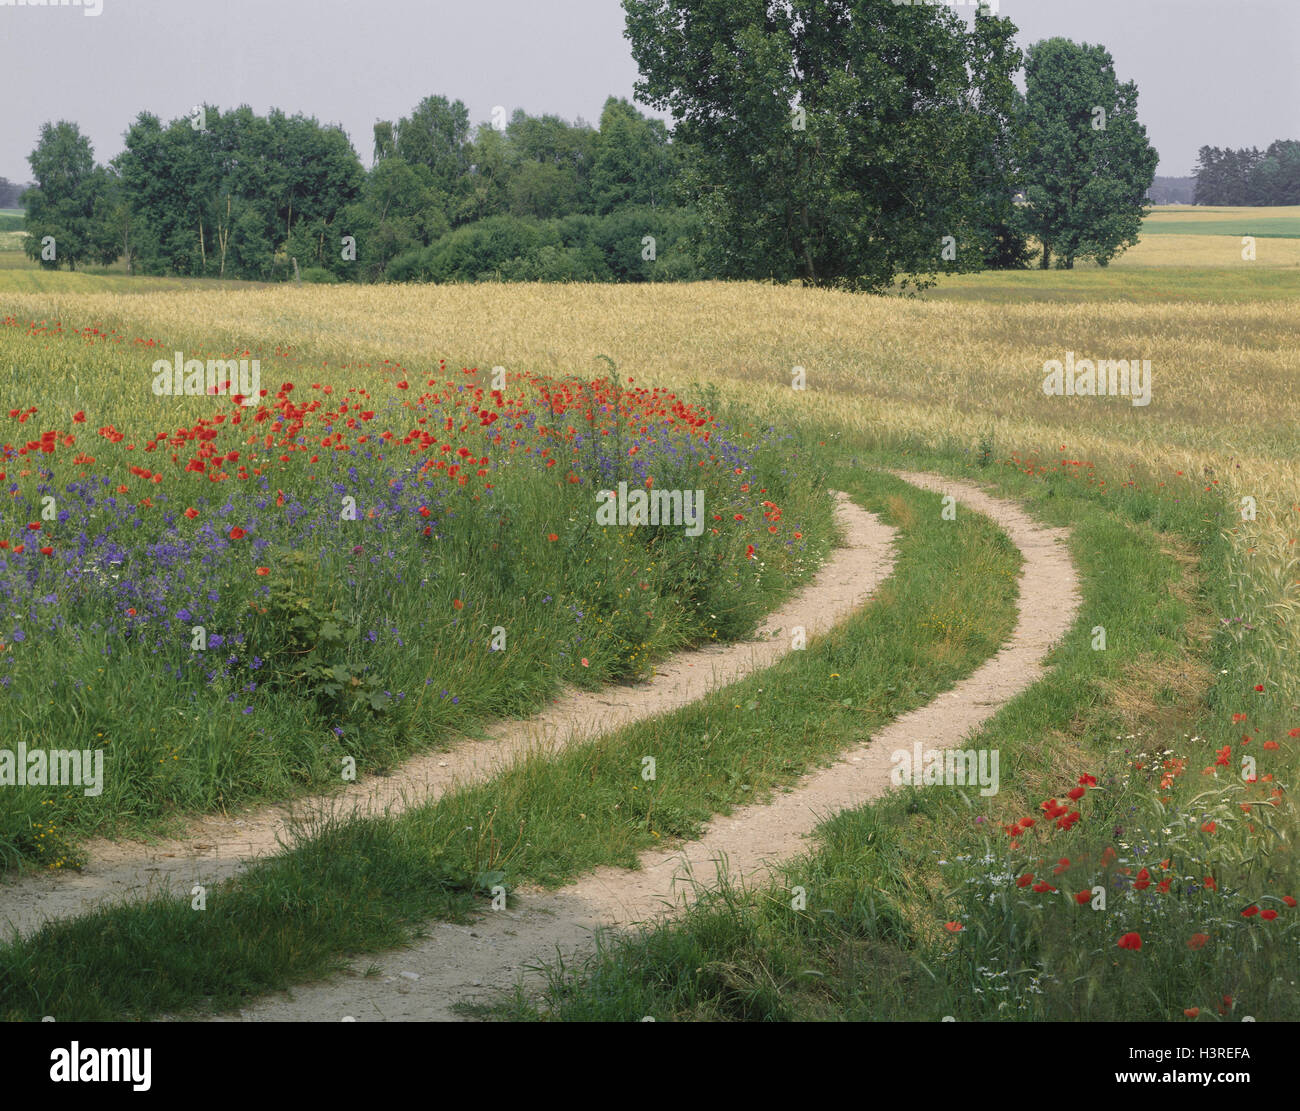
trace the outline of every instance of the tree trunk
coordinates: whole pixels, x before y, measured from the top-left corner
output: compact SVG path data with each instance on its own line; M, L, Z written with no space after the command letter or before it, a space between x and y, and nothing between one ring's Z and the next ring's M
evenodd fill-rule
M801 210L801 221L803 232L803 249L807 280L810 285L816 285L817 281L816 276L814 260L811 247L811 220L808 205L804 203Z
M227 251L230 229L231 198L228 192L227 203L227 218L224 227L218 226L218 241L220 249L220 266L219 277L224 277L224 268Z

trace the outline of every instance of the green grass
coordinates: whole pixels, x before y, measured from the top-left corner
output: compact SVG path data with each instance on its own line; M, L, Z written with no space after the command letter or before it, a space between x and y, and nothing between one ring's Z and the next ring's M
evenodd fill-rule
M1006 638L1013 620L1019 553L987 519L964 513L956 526L940 519L940 500L885 475L853 470L842 475L842 487L901 529L896 573L869 608L775 666L670 715L637 724L552 758L523 760L492 781L390 817L308 828L291 850L208 892L205 911L190 910L189 896L169 896L55 923L0 949L0 1019L29 1019L52 1013L60 1021L142 1017L193 1007L235 1007L244 997L317 977L341 965L343 955L376 951L417 935L420 921L462 913L491 883L556 885L599 865L633 866L639 852L697 834L711 816L759 799L897 715L932 699L970 671ZM658 777L650 786L640 776L643 754L656 756Z
M1224 632L1210 640L1204 631L1225 600L1221 509L1208 495L1177 500L1130 488L1106 494L1061 475L1033 479L998 473L1002 491L1026 500L1049 523L1070 525L1084 592L1083 619L1053 655L1051 674L998 713L968 745L1001 750L1002 793L990 801L955 788L904 789L823 823L813 851L780 867L773 882L744 890L714 883L681 918L634 934L605 936L593 957L574 966L551 962L541 1001L518 990L493 1008L499 1017L582 1021L707 1020L1184 1020L1184 1009L1200 1008L1202 1021L1214 1021L1227 995L1226 1017L1284 1021L1300 1017L1295 978L1296 913L1280 899L1297 885L1297 863L1264 807L1254 804L1252 834L1234 804L1249 787L1196 775L1218 746L1242 734L1231 714L1247 708L1261 767L1283 771L1295 750L1258 748L1287 722L1240 668L1239 640ZM1097 774L1101 785L1079 804L1085 818L1067 834L1043 819L1038 801L1063 795L1082 773ZM1190 771L1176 780L1167 805L1155 801L1165 748L1189 758ZM1169 858L1174 884L1169 892L1131 890L1139 868L1149 867L1158 881ZM1108 888L1107 910L1082 907L1066 896L1098 883ZM1040 822L1014 851L1001 827L1031 813ZM1010 881L1031 873L1065 891L1036 894ZM1280 911L1272 924L1239 915L1251 903ZM1142 951L1119 950L1116 940L1130 930L1142 936ZM923 451L918 464L954 470L954 461ZM797 884L808 892L807 909L793 910L789 891ZM1106 651L1092 650L1092 626L1108 630ZM1179 542L1197 558L1180 563L1171 553ZM1211 939L1201 948L1189 949L1188 940L1202 931ZM1217 878L1216 892L1201 886L1206 873ZM1199 829L1213 815L1216 835Z
M937 285L919 296L928 299L1004 304L1031 302L1091 303L1113 301L1157 305L1173 301L1199 303L1250 304L1295 298L1298 278L1282 269L1243 270L1214 267L1101 267L1081 265L1073 270L992 271L976 274L941 277Z
M535 712L569 683L587 687L646 676L655 661L691 643L736 640L812 572L836 534L814 443L748 429L719 429L709 445L678 428L638 447L661 488L705 491L699 537L674 527L602 527L593 514L610 463L539 433L531 443L522 421L551 418L535 383L507 386L523 403L504 420L532 455L491 444L493 470L478 475L492 492L421 471L401 438L415 424L402 392L387 383L368 397L374 452L357 441L346 455L318 445L319 462L272 451L250 481L194 479L177 463L114 452L107 440L85 436L97 469L91 481L68 459L59 480L10 451L0 463L7 496L0 512L0 576L24 575L18 594L34 593L26 614L15 600L0 632L0 704L8 748L103 750L103 792L87 797L79 787L9 786L0 816L0 868L76 865L88 835L168 831L187 815L337 789L349 756L358 775L381 773L409 754L478 733L486 721ZM133 345L0 328L0 414L32 400L31 368L40 366L48 382L41 407L86 408L95 423L117 420L144 444L165 420L170 430L215 411L210 398L181 398L188 415L146 393L150 354ZM427 409L432 428L463 421L476 457L490 448L458 382ZM621 460L645 416L622 414L607 441ZM113 409L131 375L145 401L134 410ZM167 486L129 474L136 459L168 472ZM784 535L761 519L763 501L782 507ZM42 497L55 488L62 518L42 518ZM356 497L357 519L340 521L341 490ZM226 446L249 456L248 439L232 432ZM16 571L14 551L25 539L30 566ZM223 638L196 648L194 627ZM40 558L31 525L41 539L59 554ZM538 454L543 448L564 458L554 471ZM227 539L235 523L249 535Z
M1221 235L1233 237L1250 236L1257 238L1300 238L1300 216L1283 217L1271 216L1254 216L1244 213L1240 215L1218 220L1207 220L1203 219L1180 221L1171 217L1149 217L1143 223L1142 235Z
M43 268L40 263L27 257L22 248L26 233L18 230L0 231L3 238L0 248L0 292L37 293L93 293L147 294L194 289L218 289L257 288L265 283L232 279L198 278L134 275L128 274L120 261L110 267L93 266L81 267L75 271Z

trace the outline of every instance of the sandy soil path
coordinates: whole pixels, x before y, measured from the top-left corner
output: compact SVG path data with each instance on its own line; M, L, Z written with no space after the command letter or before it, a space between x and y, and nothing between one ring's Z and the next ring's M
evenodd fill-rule
M444 1020L457 1018L451 1007L457 1001L486 1000L523 977L527 982L532 962L589 951L593 930L646 921L689 899L689 886L679 882L688 868L699 880L712 881L722 859L733 878L761 877L769 863L799 853L809 832L826 816L880 796L889 787L890 754L920 741L925 748L955 747L1003 705L1043 676L1045 655L1072 625L1080 600L1078 578L1065 545L1066 531L1041 527L1012 502L994 498L972 485L934 475L898 472L909 483L958 498L962 512L979 511L997 521L1023 553L1018 620L1008 644L951 691L888 725L869 740L846 751L838 762L803 779L793 791L713 821L701 839L670 851L643 854L639 872L605 867L556 892L520 891L517 908L485 913L471 925L432 924L428 936L409 948L357 960L348 972L323 982L266 997L231 1018L253 1021ZM363 975L369 965L379 966L378 975ZM801 609L799 621L811 623Z
M552 751L630 722L672 711L772 663L790 650L790 628L803 625L809 636L821 634L865 604L893 567L893 531L840 493L836 511L845 538L808 585L766 620L753 640L680 653L665 661L648 683L607 688L596 692L569 691L530 719L500 722L481 740L464 739L448 750L415 757L390 776L366 779L332 795L302 799L289 805L194 820L183 839L151 843L99 840L88 845L89 863L81 873L39 874L0 886L0 938L29 932L46 920L71 916L98 905L138 898L155 890L188 890L195 883L210 885L241 870L250 860L279 850L293 815L397 812L461 786L484 781L528 751Z

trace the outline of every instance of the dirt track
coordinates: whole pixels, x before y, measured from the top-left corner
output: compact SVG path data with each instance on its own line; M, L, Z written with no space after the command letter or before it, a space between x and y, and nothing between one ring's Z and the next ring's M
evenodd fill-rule
M806 587L765 621L754 640L680 653L663 662L650 682L592 692L570 691L533 718L499 723L483 740L462 740L449 751L418 756L401 766L393 775L361 781L333 795L300 799L294 804L193 821L185 839L146 844L100 840L88 845L89 863L81 873L36 874L0 888L0 935L31 932L44 920L72 916L98 905L137 898L156 889L187 891L196 883L211 885L240 871L251 859L278 851L293 813L304 819L321 812L370 814L399 811L460 786L484 781L529 750L552 751L627 723L665 713L703 697L712 690L769 666L790 649L790 628L802 624L810 637L824 632L863 605L893 566L892 531L841 494L836 514L845 539Z
M792 792L714 820L703 838L670 852L644 853L639 872L605 867L554 893L521 890L516 908L483 914L473 925L432 924L429 936L410 948L358 960L348 974L269 997L245 1008L236 1018L250 1021L455 1020L454 1002L487 999L516 982L534 962L562 954L567 958L590 948L593 930L645 921L689 898L689 886L678 882L687 868L705 882L715 877L720 859L734 878L760 876L768 863L798 853L807 834L826 816L880 796L888 788L892 751L920 742L927 749L956 746L1005 704L1042 677L1044 655L1071 626L1079 604L1078 578L1064 544L1066 532L1040 527L1013 503L993 498L973 486L930 474L899 473L918 487L956 496L965 509L987 514L1003 528L1024 554L1017 623L1008 644L951 691L888 725L868 741L846 751L837 763L804 779ZM853 585L858 600L875 587L886 572L885 535L863 525L861 553L876 552ZM779 620L815 626L809 611L797 605ZM380 974L366 978L363 970L377 964Z

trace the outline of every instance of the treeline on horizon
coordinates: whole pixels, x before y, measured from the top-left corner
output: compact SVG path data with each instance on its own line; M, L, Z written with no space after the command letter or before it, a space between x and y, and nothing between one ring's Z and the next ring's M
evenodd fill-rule
M1277 140L1262 152L1256 148L1228 149L1206 146L1199 150L1194 201L1197 205L1230 206L1300 206L1300 140Z
M46 124L32 164L39 182L77 178L76 194L61 212L51 211L40 189L25 194L30 254L44 233L54 234L65 259L109 265L122 259L131 273L280 280L299 274L307 281L453 280L669 280L696 276L680 241L693 225L690 212L675 201L681 160L662 121L648 118L626 100L608 99L598 127L517 111L502 130L485 124L472 136L465 104L430 95L402 120L374 125L374 165L367 171L343 130L308 117L204 105L169 123L143 112L125 133L125 150L108 166L95 166L90 146L73 123ZM643 259L646 235L655 236L654 259Z
M785 281L879 291L903 281L923 288L940 272L1107 262L1136 241L1157 158L1137 117L1137 86L1118 80L1105 47L1055 38L1019 50L1011 21L980 11L970 26L948 11L881 0L840 0L834 34L786 9L738 10L719 0L623 0L642 104L671 114L674 130L619 97L607 99L597 126L523 112L473 128L463 102L429 95L403 118L374 125L372 168L366 170L345 131L307 116L204 105L167 123L145 111L125 131L123 153L101 166L75 122L45 123L30 161L37 185L25 192L27 253L47 266L124 263L130 273L303 281L636 281L728 278Z

